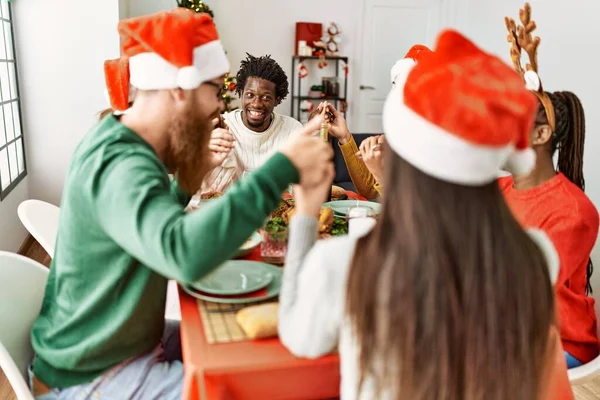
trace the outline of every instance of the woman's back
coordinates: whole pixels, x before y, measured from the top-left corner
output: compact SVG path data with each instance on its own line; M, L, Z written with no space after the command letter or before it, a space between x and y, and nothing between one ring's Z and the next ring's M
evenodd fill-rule
M546 236L538 231L527 234L512 216L496 183L497 171L504 166L513 173L529 169L535 160L527 141L538 101L525 89L521 78L498 58L485 54L455 31L441 33L434 53L402 68L384 106L384 128L386 137L383 208L374 229L362 238L342 238L315 244L316 219L306 212L310 188L302 188L290 229L290 239L280 303L280 339L294 354L316 358L340 345L343 399L478 400L508 399L527 400L539 398L557 379L552 376L558 341L549 334L556 331L552 282L558 274L557 254ZM557 374L566 379L564 365Z
M383 201L383 210L377 228L358 242L348 284L348 314L361 349L359 370L367 371L379 364L384 365L379 386L386 387L396 382L402 398L419 399L501 399L511 392L515 398L534 399L541 371L547 359L547 333L553 321L553 295L546 261L541 251L519 226L510 213L495 182L482 187L467 187L444 182L426 175L398 157L391 157L389 168L397 177L395 186L389 188Z

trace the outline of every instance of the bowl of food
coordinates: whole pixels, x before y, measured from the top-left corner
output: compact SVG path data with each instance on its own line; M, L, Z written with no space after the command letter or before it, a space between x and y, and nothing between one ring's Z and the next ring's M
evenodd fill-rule
M295 211L294 206L289 203L284 203L266 222L261 231L262 238L261 249L261 256L265 262L278 265L282 265L285 261L287 250L288 231L289 223L293 216ZM319 239L325 239L334 236L339 236L348 234L348 222L346 218L335 216L332 208L326 207L320 210L318 225L319 235Z
M258 232L254 232L239 249L235 257L237 258L241 258L246 256L253 252L257 247L261 245L262 239L262 235Z
M332 208L328 207L321 208L319 219L319 239L323 239L331 237L340 236L348 234L348 219L335 215Z

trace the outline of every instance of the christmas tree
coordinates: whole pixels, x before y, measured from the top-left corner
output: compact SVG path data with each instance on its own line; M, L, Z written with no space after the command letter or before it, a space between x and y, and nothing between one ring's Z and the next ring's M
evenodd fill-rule
M236 76L231 76L228 72L225 76L225 86L227 90L222 96L224 104L225 104L225 108L224 112L230 112L238 108L232 108L231 104L233 99L232 95L235 91L236 87Z
M229 112L235 110L237 108L232 108L231 104L233 100L232 94L234 93L236 85L236 78L227 74L225 76L224 84L227 91L223 93L222 98L225 105L225 109L224 112ZM196 12L208 13L214 19L214 14L208 5L204 4L203 0L176 0L179 7L187 8L192 10Z
M200 12L207 13L214 19L214 15L212 11L209 6L203 3L203 0L177 0L178 7L182 7L190 9L196 12Z

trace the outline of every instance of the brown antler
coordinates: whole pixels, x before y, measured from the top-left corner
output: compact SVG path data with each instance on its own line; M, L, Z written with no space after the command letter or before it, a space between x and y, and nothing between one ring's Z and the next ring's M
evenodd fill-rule
M521 25L517 27L514 20L508 17L505 18L505 24L509 32L508 37L508 42L512 44L510 54L516 71L523 77L527 84L532 83L530 79L526 79L525 72L521 64L521 58L522 48L526 51L530 62L526 66L526 70L535 72L539 83L535 85L535 92L539 99L545 110L549 125L554 132L555 128L555 112L550 98L544 90L538 74L537 52L540 42L540 38L532 35L536 28L536 24L531 18L531 6L527 2L519 12Z
M519 10L519 14L522 26L518 26L518 40L519 46L525 50L528 54L529 62L526 67L528 71L531 70L537 73L538 71L537 54L537 50L540 43L540 37L533 37L532 33L536 28L536 23L531 20L531 7L529 3L525 3L524 9Z
M511 18L505 16L505 24L508 31L507 41L511 44L510 55L515 69L522 77L524 73L521 63L521 47L518 40L517 34L517 30L515 21Z
M526 70L531 70L538 73L537 52L540 41L540 37L533 37L532 33L537 27L535 22L531 18L531 8L529 3L526 3L523 9L519 10L519 15L521 24L518 28L513 18L505 17L505 23L508 33L507 41L511 44L510 54L515 70L522 75L525 71L521 64L521 58L522 50L525 50L529 58L529 62L526 66Z

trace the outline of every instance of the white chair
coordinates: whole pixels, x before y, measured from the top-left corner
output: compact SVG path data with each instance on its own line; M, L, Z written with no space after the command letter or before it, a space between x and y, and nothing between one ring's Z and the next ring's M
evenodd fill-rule
M167 293L166 303L165 318L173 320L181 320L181 315L179 297L177 282L173 280L169 280L168 284Z
M54 254L56 239L58 231L60 208L54 205L38 200L26 200L19 205L18 210L18 214L21 221L25 227L44 249L48 254L52 259Z
M581 385L600 376L600 355L593 360L579 367L568 370L569 379L572 385ZM595 300L596 301L595 306L596 315L600 318L600 246L598 246L592 253L591 257L594 264L595 270L592 276L591 283ZM600 337L600 326L599 324L598 336Z
M18 214L22 223L28 231L38 242L41 245L51 258L54 258L56 239L58 233L60 208L54 205L38 200L26 200L19 205L18 210ZM180 309L177 286L176 282L170 281L168 286L165 316L167 319L180 320L181 316Z
M33 358L33 351L30 340L30 331L33 324L40 311L49 271L47 268L33 260L17 254L0 251L0 367L11 385L14 392L19 400L33 400L27 381L27 368Z

